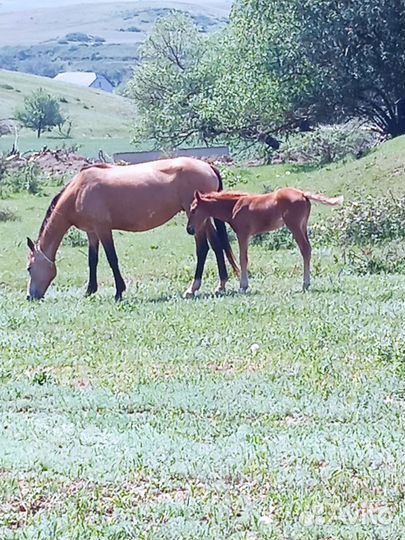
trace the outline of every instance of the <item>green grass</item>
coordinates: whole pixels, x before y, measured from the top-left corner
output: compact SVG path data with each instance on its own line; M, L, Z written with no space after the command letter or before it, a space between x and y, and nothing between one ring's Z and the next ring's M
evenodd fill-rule
M141 234L115 234L122 271L129 285L124 302L114 304L111 272L102 256L99 293L91 299L83 299L87 276L86 249L63 246L58 257L58 276L43 303L26 303L25 235L35 235L55 187L43 197L19 196L0 202L15 211L20 221L0 223L0 355L0 537L6 539L117 539L121 538L166 539L400 539L405 535L404 475L404 397L405 355L403 321L405 295L403 274L358 276L344 265L340 246L314 248L313 290L301 294L301 260L297 249L269 252L259 246L251 247L251 293L238 295L236 278L231 279L228 295L217 299L212 293L217 275L211 255L202 294L193 302L180 298L194 272L193 240L184 233L184 215L154 231ZM358 193L404 192L403 138L390 142L365 159L311 172L290 172L286 166L246 170L247 183L239 188L260 191L264 184L295 185L332 194L343 191L348 198ZM311 221L316 221L322 211L315 206Z

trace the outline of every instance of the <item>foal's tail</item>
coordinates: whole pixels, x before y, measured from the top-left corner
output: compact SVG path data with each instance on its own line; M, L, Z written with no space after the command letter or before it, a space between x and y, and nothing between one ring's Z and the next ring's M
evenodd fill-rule
M303 192L303 195L308 199L326 205L334 207L343 205L344 198L343 196L333 197L328 197L322 194L307 192Z
M235 257L230 243L228 234L225 223L221 220L214 218L215 227L219 241L228 261L235 273L239 276L240 274L240 270ZM212 165L210 165L212 169L216 175L218 179L218 192L223 191L223 182L222 177L218 168Z

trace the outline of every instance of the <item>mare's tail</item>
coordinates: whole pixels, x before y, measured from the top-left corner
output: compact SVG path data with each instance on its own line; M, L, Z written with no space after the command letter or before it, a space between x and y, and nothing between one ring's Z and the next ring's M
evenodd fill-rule
M240 274L240 270L233 252L229 239L225 223L221 220L214 218L214 220L217 236L228 261L235 273L239 276ZM218 187L218 192L223 190L223 181L219 169L212 165L210 165L216 175L218 179L219 186Z
M303 195L308 199L326 205L336 207L336 206L340 206L342 205L344 200L343 196L333 197L328 197L322 194L307 192L303 192Z

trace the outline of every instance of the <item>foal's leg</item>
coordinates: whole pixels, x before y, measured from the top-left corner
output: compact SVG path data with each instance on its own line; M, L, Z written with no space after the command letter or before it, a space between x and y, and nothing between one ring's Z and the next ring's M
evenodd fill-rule
M310 284L310 273L311 251L311 246L308 237L307 233L306 222L300 225L293 224L289 224L287 220L284 221L292 233L299 247L301 253L303 257L304 265L303 291L305 291L309 288Z
M99 244L99 240L97 236L93 233L88 233L88 240L89 244L88 249L89 280L87 289L86 296L88 296L96 292L98 287L97 280L97 268L98 262Z
M248 273L248 248L249 236L245 235L238 235L238 239L239 247L241 275L240 276L240 292L246 292L249 286Z
M203 271L209 248L207 238L206 229L205 227L195 236L196 246L197 264L194 279L192 283L184 293L184 298L193 298L195 294L199 289L201 285Z
M218 268L219 276L219 282L215 290L215 293L218 294L225 292L226 284L228 280L228 274L224 257L224 253L218 234L212 224L210 220L207 224L207 229L208 239L211 246L215 254L216 259Z
M120 272L118 261L111 229L98 234L100 240L104 248L106 255L114 276L116 288L115 300L118 301L122 299L122 293L126 290L126 286L124 281Z

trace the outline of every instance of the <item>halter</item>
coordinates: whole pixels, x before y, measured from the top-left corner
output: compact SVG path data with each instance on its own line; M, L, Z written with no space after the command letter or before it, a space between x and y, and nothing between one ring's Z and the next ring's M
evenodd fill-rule
M54 266L55 266L55 261L52 261L41 249L39 245L36 246L36 251L40 253L47 262Z

